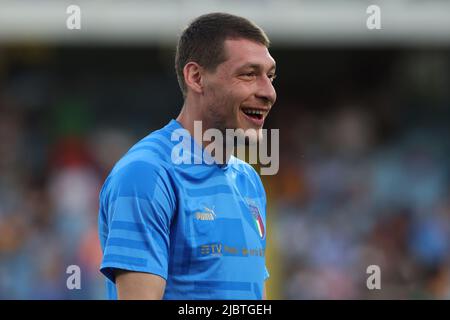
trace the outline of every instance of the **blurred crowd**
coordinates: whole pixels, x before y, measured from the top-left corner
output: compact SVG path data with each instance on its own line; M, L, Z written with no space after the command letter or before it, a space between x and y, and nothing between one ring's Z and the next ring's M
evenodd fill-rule
M320 118L313 115L304 114L295 120L297 124L294 135L301 139L291 139L287 144L292 146L282 158L285 162L281 166L279 177L271 183L273 209L277 214L273 221L277 246L283 262L282 275L283 279L282 294L285 299L450 299L450 176L448 135L436 128L406 130L387 143L376 143L373 119L373 114L364 110L343 107L330 117ZM367 270L373 264L380 268L381 290L369 290L366 282L372 273ZM298 151L297 156L292 156L294 149Z
M111 159L117 159L132 142L125 141L125 134L112 131L92 132L88 136L78 131L77 124L70 120L65 123L66 133L58 132L52 139L45 127L35 128L33 119L10 100L4 96L0 102L0 193L0 299L84 299L104 297L104 284L98 271L101 255L97 231L98 193L101 187L103 177L112 165ZM81 290L68 290L66 282L70 274L65 272L70 265L78 265L81 271ZM69 107L60 106L62 111L57 121L63 121L66 116L74 117L74 110Z
M286 299L413 299L417 298L450 299L450 170L448 77L450 72L448 67L444 77L427 91L414 90L424 84L400 81L397 87L405 86L409 100L380 98L378 105L384 106L387 99L396 112L374 107L367 101L373 98L370 91L363 100L336 102L325 110L293 98L303 93L285 89L292 99L280 99L267 126L280 129L280 170L277 175L263 178L268 196L269 268L278 288L268 297ZM0 299L105 299L104 279L98 271L101 255L97 232L98 193L105 178L116 161L137 140L175 116L174 108L163 109L173 92L177 90L175 79L156 74L142 79L130 73L111 75L114 80L106 81L97 74L111 72L108 68L78 74L79 82L65 82L71 75L66 69L64 59L60 58L61 64L52 65L51 69L0 64ZM81 290L69 290L66 285L69 265L79 265L81 270ZM378 265L381 271L381 290L369 290L366 285L369 265ZM145 105L140 113L117 99L119 90L126 96L123 101ZM410 79L434 79L418 63L419 67ZM130 112L138 115L132 123L116 124L130 121L125 115ZM171 106L180 107L180 100L173 99ZM443 83L448 95L437 90ZM145 94L137 95L138 89L147 87ZM115 79L126 79L120 84L112 85ZM352 95L351 90L341 95Z

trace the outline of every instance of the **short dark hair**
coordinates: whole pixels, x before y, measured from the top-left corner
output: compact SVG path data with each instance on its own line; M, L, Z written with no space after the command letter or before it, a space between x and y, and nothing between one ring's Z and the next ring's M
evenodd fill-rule
M228 39L239 39L241 38L251 40L269 47L270 42L264 31L252 22L244 18L230 14L224 13L209 13L196 18L182 33L179 39L176 51L175 60L175 68L179 84L184 97L186 96L187 90L186 85L184 80L183 69L186 64L192 61L197 63L209 71L214 71L217 66L226 60L224 50L224 41Z

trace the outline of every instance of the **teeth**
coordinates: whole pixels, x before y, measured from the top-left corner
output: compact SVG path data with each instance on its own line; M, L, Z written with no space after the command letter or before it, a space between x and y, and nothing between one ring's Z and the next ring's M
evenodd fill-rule
M243 111L247 114L256 114L261 115L265 112L261 110L249 109L243 109Z

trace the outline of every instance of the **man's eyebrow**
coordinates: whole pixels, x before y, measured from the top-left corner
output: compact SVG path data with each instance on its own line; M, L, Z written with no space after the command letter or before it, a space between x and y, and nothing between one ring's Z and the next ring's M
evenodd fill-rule
M263 66L261 64L253 63L247 63L245 64L239 68L239 70L251 68L251 69L255 69L259 70L263 69ZM275 62L270 68L269 71L275 71L276 67L276 66Z

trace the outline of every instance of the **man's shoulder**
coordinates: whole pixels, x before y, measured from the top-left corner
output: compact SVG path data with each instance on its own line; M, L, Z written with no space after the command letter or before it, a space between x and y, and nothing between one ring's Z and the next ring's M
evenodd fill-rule
M259 175L253 166L246 162L234 156L231 156L229 161L228 164L231 168L241 174L247 175L253 180L261 181L259 180L261 180Z
M146 166L155 170L163 170L170 166L171 154L173 145L173 141L171 141L171 130L166 126L152 132L133 145L117 162L112 170L111 174L114 175L121 171L127 167L135 167Z
M118 160L107 177L108 184L121 184L134 181L142 181L155 182L155 179L167 179L172 166L171 153L173 143L171 140L171 133L166 126L152 132L137 142Z
M260 176L257 171L253 166L246 162L236 157L232 156L229 162L230 168L235 171L239 175L243 176L244 179L238 179L237 181L244 184L248 185L248 184L252 185L257 194L265 199L266 195L264 186Z

